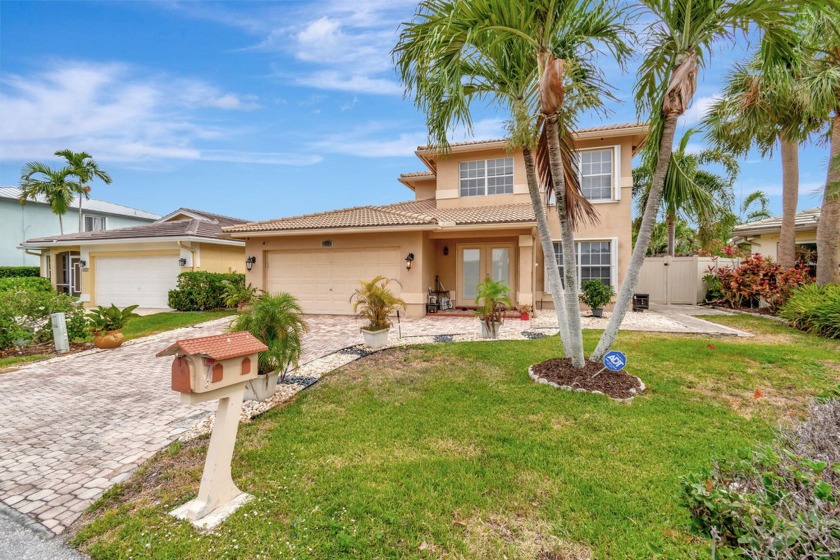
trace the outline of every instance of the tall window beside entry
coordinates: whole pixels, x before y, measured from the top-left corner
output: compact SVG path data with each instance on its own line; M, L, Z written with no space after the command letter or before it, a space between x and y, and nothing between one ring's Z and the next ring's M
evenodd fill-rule
M461 197L478 196L513 193L513 158L500 158L496 159L464 162L460 162L460 193Z
M588 280L593 279L599 280L606 285L612 285L614 261L613 257L614 245L613 241L582 241L576 243L577 272L579 285ZM555 256L562 280L564 273L563 269L562 248L561 243L554 243ZM546 291L548 291L548 277L546 273Z
M580 152L580 173L582 194L589 200L609 200L613 198L614 180L614 149L587 150Z
M84 227L86 232L95 231L101 231L106 229L106 218L103 216L84 216Z

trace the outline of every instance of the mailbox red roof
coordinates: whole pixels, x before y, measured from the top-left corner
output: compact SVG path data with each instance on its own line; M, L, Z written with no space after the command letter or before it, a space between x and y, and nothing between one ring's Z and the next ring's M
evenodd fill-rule
M219 361L249 355L267 350L267 346L248 332L236 332L231 333L181 340L176 342L166 349L158 353L157 357L176 354L200 356L211 358Z

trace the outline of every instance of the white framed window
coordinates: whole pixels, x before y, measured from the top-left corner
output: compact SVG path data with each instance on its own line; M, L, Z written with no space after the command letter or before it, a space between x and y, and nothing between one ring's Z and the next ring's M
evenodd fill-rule
M594 279L599 280L606 285L617 287L617 250L618 242L616 238L602 240L586 240L576 241L577 280L580 287L584 281ZM562 279L564 272L563 268L562 247L561 243L554 242L555 259ZM545 274L545 291L549 291L549 278L546 267Z
M106 218L102 216L84 215L84 232L98 231L106 230Z
M474 161L461 162L459 166L460 184L460 196L464 197L473 196L481 196L499 194L513 193L513 157Z
M620 146L611 146L606 148L580 150L579 155L579 174L582 194L590 201L607 201L620 199Z

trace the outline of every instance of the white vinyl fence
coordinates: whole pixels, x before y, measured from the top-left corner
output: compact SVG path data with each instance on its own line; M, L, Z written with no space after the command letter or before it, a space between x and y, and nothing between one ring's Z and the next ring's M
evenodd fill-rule
M740 258L706 257L693 256L681 257L665 257L647 257L642 267L635 293L648 293L651 303L670 304L696 304L704 301L706 290L703 276L709 273L709 268L715 269L726 266L735 267L739 266Z

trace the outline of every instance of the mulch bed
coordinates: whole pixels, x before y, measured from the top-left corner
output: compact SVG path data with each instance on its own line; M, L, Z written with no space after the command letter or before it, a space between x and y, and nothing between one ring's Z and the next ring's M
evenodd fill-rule
M0 350L0 358L29 356L40 355L44 355L52 357L59 356L55 352L55 346L53 342L42 343L13 348L5 350ZM92 343L87 342L81 343L71 342L69 352L61 355L71 354L93 348Z
M604 394L614 399L629 399L644 391L644 385L639 378L629 374L625 371L613 372L604 368L601 363L587 361L584 367L579 369L573 367L569 358L555 358L532 366L531 370L536 377L550 384L555 384L561 388L600 393Z

